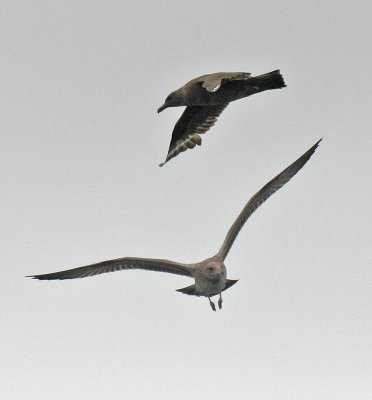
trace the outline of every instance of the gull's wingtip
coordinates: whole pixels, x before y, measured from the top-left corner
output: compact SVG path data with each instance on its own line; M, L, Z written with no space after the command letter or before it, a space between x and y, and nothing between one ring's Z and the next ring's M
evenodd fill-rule
M52 274L42 274L40 275L34 275L24 276L27 278L38 280L51 280L53 279L50 275Z
M298 165L297 164L297 161L301 161L300 162L301 165L300 170L306 162L310 159L315 152L323 138L321 138L303 154L294 164Z
M315 151L317 147L318 147L320 143L323 139L323 137L321 138L309 149Z

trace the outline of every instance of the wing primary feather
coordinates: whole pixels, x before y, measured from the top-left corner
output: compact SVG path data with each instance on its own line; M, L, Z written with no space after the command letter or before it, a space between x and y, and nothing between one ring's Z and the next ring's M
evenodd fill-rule
M311 157L315 151L322 139L321 139L294 162L264 186L253 196L249 200L229 230L221 247L217 255L224 260L228 254L238 234L250 216L273 194L288 182L307 162Z
M153 259L129 257L125 257L117 259L105 261L98 263L71 269L57 272L38 275L27 276L33 279L44 280L59 280L81 278L92 276L104 273L112 272L131 269L139 269L176 274L186 276L193 277L194 273L193 264L184 264L162 259Z
M201 145L201 138L197 135L206 133L216 122L218 118L225 108L227 107L228 103L211 106L188 106L186 108L174 127L168 153L165 161L159 165L160 167L182 152L195 147L187 144L187 140L193 140L197 145Z

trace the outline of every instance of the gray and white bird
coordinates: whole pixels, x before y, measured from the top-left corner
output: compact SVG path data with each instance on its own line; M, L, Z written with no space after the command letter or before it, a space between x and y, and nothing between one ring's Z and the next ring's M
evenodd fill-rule
M211 257L197 263L191 264L180 263L164 259L160 259L127 257L105 261L94 264L57 272L38 275L33 275L28 277L40 280L61 280L87 277L104 273L132 269L139 269L176 274L194 278L195 284L176 290L187 295L203 296L207 297L211 306L214 311L217 309L211 299L212 296L219 295L218 306L222 309L222 298L221 293L235 284L237 280L227 279L227 273L224 261L228 254L238 234L247 220L259 206L284 185L303 167L313 154L322 139L321 139L299 158L259 190L256 194L251 197L229 230L221 247L217 253Z
M253 77L248 72L220 72L201 76L190 81L180 88L168 95L163 105L158 109L158 113L169 107L187 106L186 108L174 127L168 153L165 161L158 166L162 166L167 162L181 152L194 148L197 145L201 145L202 140L200 136L209 130L215 123L220 115L230 102L264 91L286 87L282 76L279 69L265 74Z

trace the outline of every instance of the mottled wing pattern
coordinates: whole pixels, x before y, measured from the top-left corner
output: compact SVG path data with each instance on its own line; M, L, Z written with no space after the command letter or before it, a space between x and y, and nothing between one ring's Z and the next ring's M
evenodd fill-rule
M213 126L224 109L227 107L228 103L212 106L187 106L183 113L177 122L172 133L170 145L166 159L160 166L162 166L171 159L178 155L180 153L193 148L197 145L201 145L202 140L199 135L205 133Z
M34 279L45 280L59 280L81 278L92 276L104 273L133 269L139 269L169 273L193 277L194 275L194 271L193 266L162 259L153 259L129 257L122 258L109 260L89 265L71 269L47 274L28 276Z
M303 167L313 154L322 139L321 138L318 142L293 163L269 182L254 195L247 203L229 230L218 254L224 261L232 245L241 229L247 220L261 204L262 204L273 194L282 187Z
M246 80L250 78L251 74L244 72L237 72L225 73L221 72L223 73L218 73L212 74L205 76L203 82L202 87L206 89L209 92L215 92L225 83L229 81L236 80Z

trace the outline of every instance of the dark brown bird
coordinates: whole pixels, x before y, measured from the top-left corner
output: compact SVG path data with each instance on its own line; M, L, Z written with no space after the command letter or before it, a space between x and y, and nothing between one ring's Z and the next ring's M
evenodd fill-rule
M321 140L319 141L288 167L259 190L247 203L229 230L219 251L213 256L197 263L193 264L185 264L163 259L128 257L105 261L90 265L62 271L58 272L29 276L32 278L42 280L59 280L81 278L109 272L132 269L139 269L177 274L194 278L195 284L177 290L180 292L189 295L202 296L208 297L211 307L215 311L215 304L211 301L210 297L219 295L218 306L222 309L222 299L221 292L229 288L237 282L237 280L226 279L227 272L224 262L238 234L248 219L261 204L284 185L303 167L313 154L318 146Z
M190 81L177 90L169 94L166 99L164 104L158 109L158 113L169 107L187 106L176 124L173 131L169 149L165 162L158 166L162 166L171 159L187 149L192 149L197 145L201 145L202 140L199 135L208 131L215 123L217 119L230 102L264 91L286 87L282 76L279 70L276 70L253 78L250 73L242 72L221 72L201 76Z

